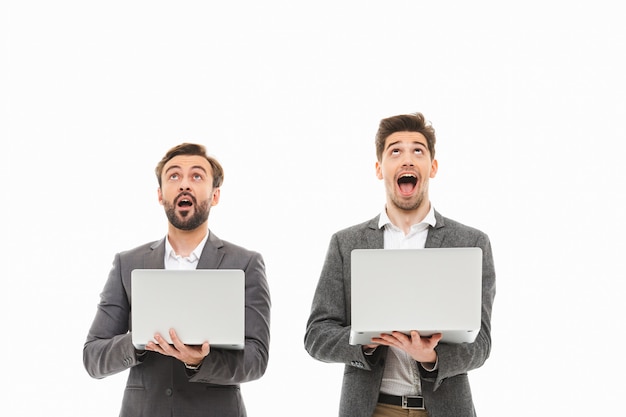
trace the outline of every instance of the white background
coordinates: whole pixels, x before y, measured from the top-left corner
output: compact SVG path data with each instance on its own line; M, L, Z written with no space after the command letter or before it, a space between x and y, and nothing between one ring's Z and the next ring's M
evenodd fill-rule
M337 413L343 366L315 361L302 348L305 323L330 236L336 230L369 219L383 209L384 189L374 174L374 135L380 118L420 110L436 126L440 172L431 183L431 201L441 213L489 233L494 250L498 290L494 307L492 357L470 376L477 410L480 416L565 415L607 415L623 404L624 281L625 181L623 154L626 81L626 33L618 1L315 1L148 2L26 1L0 2L0 99L2 247L1 254L2 405L14 416L117 416L127 372L96 381L83 370L81 349L115 253L164 236L167 221L158 202L153 168L168 148L184 141L201 142L222 161L226 172L221 203L211 211L210 227L218 236L263 253L273 297L272 338L269 369L262 379L242 386L249 415L331 416Z

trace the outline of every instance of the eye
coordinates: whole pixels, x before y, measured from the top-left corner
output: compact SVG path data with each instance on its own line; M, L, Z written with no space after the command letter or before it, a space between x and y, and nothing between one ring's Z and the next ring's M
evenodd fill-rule
M420 154L420 155L424 153L423 149L421 148L416 148L415 151L416 154Z
M179 175L176 173L172 173L174 174L171 174L169 178L171 178L169 179L175 181L179 179Z
M194 174L193 177L194 180L197 181L202 181L203 177L201 174Z
M391 152L389 152L393 155L398 155L400 152L400 150L396 148L395 149L391 149Z

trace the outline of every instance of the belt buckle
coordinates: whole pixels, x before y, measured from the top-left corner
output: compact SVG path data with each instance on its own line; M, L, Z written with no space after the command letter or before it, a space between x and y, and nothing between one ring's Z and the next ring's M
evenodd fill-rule
M424 402L423 397L419 396L402 396L402 408L404 409L415 410L424 410Z

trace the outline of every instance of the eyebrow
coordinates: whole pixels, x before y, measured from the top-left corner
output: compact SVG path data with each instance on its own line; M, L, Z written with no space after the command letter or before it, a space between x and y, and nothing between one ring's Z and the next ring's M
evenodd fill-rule
M165 170L165 173L168 173L170 170L175 169L181 169L182 171L182 167L179 165L172 165ZM193 169L197 169L201 170L206 174L207 172L203 166L199 165L195 165L190 167L193 171Z
M428 148L427 144L418 141L414 141L410 143L413 145L420 145L428 149ZM389 143L387 147L386 146L386 150L400 143L402 141L394 141L396 142Z

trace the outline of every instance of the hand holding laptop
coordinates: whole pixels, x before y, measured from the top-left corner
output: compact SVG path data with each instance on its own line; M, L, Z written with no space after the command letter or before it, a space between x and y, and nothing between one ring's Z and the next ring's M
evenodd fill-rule
M436 363L437 355L434 349L438 344L442 337L442 333L436 333L429 336L420 336L419 332L415 331L411 331L410 335L400 332L395 331L390 334L384 333L377 337L371 338L375 344L395 347L404 351L410 355L415 361L422 363Z
M187 366L198 366L210 352L210 346L208 342L205 342L201 345L185 345L178 337L174 329L170 329L169 334L172 344L169 343L163 336L158 333L155 336L155 342L151 341L146 344L145 349L147 350L156 352L164 355L173 357L183 362Z

